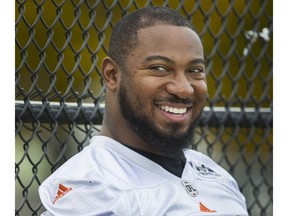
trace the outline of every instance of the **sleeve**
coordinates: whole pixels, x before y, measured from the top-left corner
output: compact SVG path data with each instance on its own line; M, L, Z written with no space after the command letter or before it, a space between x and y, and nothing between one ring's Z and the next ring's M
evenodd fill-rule
M42 184L39 188L39 193L41 201L47 211L42 214L42 216L69 216L73 215L77 216L79 215L112 216L127 216L131 215L128 205L128 199L125 192L109 183L100 177L96 179L90 180L74 180L60 179Z

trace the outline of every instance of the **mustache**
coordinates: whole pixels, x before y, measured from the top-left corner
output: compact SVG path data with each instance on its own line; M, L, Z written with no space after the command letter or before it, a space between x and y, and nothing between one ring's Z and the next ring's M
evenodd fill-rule
M186 99L180 98L176 96L168 96L170 97L160 98L156 101L159 102L166 102L179 104L188 105L193 105L195 102L195 100L189 99L188 98Z

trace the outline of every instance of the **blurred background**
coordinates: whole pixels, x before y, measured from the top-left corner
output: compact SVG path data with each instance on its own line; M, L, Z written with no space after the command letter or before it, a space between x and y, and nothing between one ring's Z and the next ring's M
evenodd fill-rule
M207 0L203 1L149 0L55 0L48 1L38 0L16 1L15 8L15 107L16 114L15 139L15 188L16 192L15 215L40 215L44 210L38 195L38 187L45 179L68 159L89 144L89 139L98 133L102 121L105 98L103 84L99 74L101 61L107 52L111 31L121 17L137 9L153 5L170 7L178 11L194 24L203 42L207 66L207 77L209 96L197 130L195 145L190 147L208 155L235 177L246 199L249 215L272 215L273 201L273 157L273 124L272 106L273 98L273 51L272 0L255 1L251 0Z

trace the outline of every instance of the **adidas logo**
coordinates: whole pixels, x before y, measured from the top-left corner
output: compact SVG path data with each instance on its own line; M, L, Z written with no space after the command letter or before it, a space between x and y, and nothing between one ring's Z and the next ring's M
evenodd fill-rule
M205 205L200 202L199 205L201 213L202 212L208 212L212 213L213 212L217 212L215 210L211 210L205 206L203 206Z
M53 202L53 204L62 197L70 191L72 190L71 186L70 188L68 188L61 184L59 184L57 194Z

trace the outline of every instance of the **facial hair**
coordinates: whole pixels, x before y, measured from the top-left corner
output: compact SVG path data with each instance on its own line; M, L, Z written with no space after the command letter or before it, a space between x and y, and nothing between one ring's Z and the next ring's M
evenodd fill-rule
M199 117L194 121L190 125L186 133L179 134L177 132L181 126L177 123L170 125L170 131L174 132L169 132L169 133L156 127L156 125L150 117L150 120L144 112L142 113L137 112L137 108L134 103L131 102L131 97L129 97L127 88L125 84L126 80L121 83L119 91L119 101L120 107L122 114L129 124L132 130L133 130L156 151L168 156L178 157L178 156L183 154L182 150L190 145L194 146L194 133L195 123L199 118ZM141 106L141 102L138 98L138 102Z

